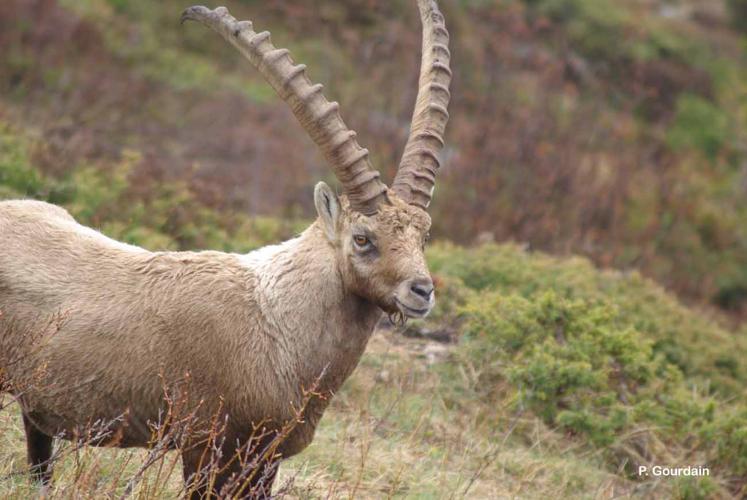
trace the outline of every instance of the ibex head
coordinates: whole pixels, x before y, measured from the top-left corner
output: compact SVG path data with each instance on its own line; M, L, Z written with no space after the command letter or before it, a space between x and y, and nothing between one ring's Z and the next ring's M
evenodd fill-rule
M191 7L184 12L182 19L199 21L218 32L245 55L289 106L301 124L321 150L341 184L343 193L339 198L329 186L320 182L315 191L315 203L325 235L338 251L344 283L350 291L376 304L391 315L399 313L404 318L425 316L434 304L433 284L428 271L423 252L431 222L426 210L430 202L439 165L438 153L443 148L443 135L448 118L449 87L450 81L448 35L443 18L434 0L417 0L423 26L422 57L418 93L409 137L391 190L379 179L380 175L370 162L367 150L358 145L355 132L348 129L341 117L336 102L329 103L322 93L322 85L310 83L303 64L295 65L286 49L278 49L271 43L269 32L256 33L249 21L238 22L224 7L213 11L201 6Z
M376 304L390 315L401 314L403 318L417 318L427 316L435 302L432 280L428 271L423 252L431 222L429 215L423 210L403 202L397 195L389 195L387 201L380 206L377 212L369 216L353 209L345 197L338 198L328 185L319 182L315 190L315 201L321 224L328 239L335 246L345 287L352 292Z

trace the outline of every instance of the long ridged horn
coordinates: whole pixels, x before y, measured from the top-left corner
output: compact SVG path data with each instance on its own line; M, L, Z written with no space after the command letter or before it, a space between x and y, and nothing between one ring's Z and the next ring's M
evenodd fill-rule
M367 215L376 214L378 205L387 199L387 187L379 178L380 174L370 163L368 150L360 147L355 139L356 133L347 127L339 114L337 102L328 102L322 93L323 85L311 83L305 72L306 66L302 64L295 65L287 49L278 49L271 42L269 32L256 33L250 21L237 21L224 6L211 10L203 6L193 6L184 11L181 18L182 22L189 20L197 21L216 31L241 52L262 75L288 105L305 130L321 150L341 184L352 209Z
M450 53L448 46L449 38L444 19L435 0L417 0L423 28L421 66L419 80L419 88L409 136L392 188L399 197L411 204L426 209L430 203L435 182L436 172L440 166L439 153L444 145L443 136L449 116L447 109L450 98L449 87L452 75L449 65Z

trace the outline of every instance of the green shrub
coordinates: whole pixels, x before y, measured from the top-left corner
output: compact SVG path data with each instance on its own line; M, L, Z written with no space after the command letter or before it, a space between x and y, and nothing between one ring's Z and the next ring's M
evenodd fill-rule
M678 99L674 123L668 133L667 141L673 149L692 148L700 151L711 160L715 160L717 156L730 141L730 127L728 117L722 110L703 98L689 94L683 94Z
M703 427L700 431L702 439L716 449L715 455L718 465L732 468L743 476L747 478L747 407L743 406L734 407L724 404L719 410L714 420Z
M599 445L610 445L624 428L633 423L635 414L646 411L635 408L636 398L646 394L645 388L656 379L657 385L680 381L681 377L676 370L671 370L663 357L654 354L651 342L634 330L621 324L616 308L610 303L561 298L553 290L536 294L528 299L514 294L505 296L498 292L485 293L462 309L466 318L465 331L477 344L490 344L490 356L501 359L501 369L495 372L487 370L483 373L486 384L505 376L518 392L518 404L529 408L551 425L559 425L568 432L587 435L592 442Z
M627 11L619 6L617 2L612 2L605 0L524 0L532 7L542 14L565 26L570 39L581 52L588 56L599 60L611 62L623 55L626 43L621 43L625 38L625 29L630 21Z
M635 272L599 271L586 259L576 257L560 259L537 253L532 254L515 245L483 245L471 249L443 243L429 247L428 255L431 271L438 277L458 278L468 288L482 293L492 290L505 297L516 295L514 302L520 298L535 302L541 293L552 291L558 298L583 301L588 304L606 304L615 310L615 321L620 329L638 332L650 344L653 352L660 355L702 386L727 395L740 394L747 383L747 367L738 359L739 353L747 351L747 340L744 336L734 335L711 321L705 316L682 306L677 300L654 283Z
M47 188L45 181L39 172L30 165L27 151L28 145L13 132L9 126L0 121L0 199L20 197L36 197L45 192Z
M475 375L472 386L460 386L459 391L474 394L454 396L453 401L478 399L489 405L510 403L517 412L529 411L549 426L602 451L612 469L623 468L634 478L637 463L705 464L722 477L733 479L747 475L747 408L732 399L743 397L746 378L740 359L747 350L747 340L743 333L729 332L683 306L651 282L634 273L599 271L582 258L558 259L539 254L530 254L515 245L485 245L469 249L440 243L428 251L431 268L439 279L447 279L466 288L458 293L462 300L457 308L464 334L456 359ZM684 498L706 497L714 486L707 479L678 481L677 492ZM454 380L453 373L446 370L446 380Z

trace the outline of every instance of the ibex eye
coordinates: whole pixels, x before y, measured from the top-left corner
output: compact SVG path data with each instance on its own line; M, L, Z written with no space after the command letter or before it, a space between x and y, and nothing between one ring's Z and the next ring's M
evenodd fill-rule
M362 235L355 235L354 237L354 241L356 245L360 247L364 247L368 245L369 244L369 240L366 236Z

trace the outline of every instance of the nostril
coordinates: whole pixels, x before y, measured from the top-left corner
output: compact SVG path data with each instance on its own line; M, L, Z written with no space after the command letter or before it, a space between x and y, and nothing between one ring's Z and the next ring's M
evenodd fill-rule
M425 284L423 283L416 283L411 286L411 291L427 300L428 298L429 300L433 292L433 287L432 283Z

